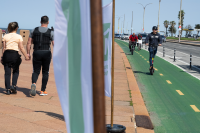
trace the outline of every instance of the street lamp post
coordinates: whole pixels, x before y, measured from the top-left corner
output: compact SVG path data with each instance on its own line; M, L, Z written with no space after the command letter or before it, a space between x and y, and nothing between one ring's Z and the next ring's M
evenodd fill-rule
M132 12L132 18L131 29L131 33L132 35L132 31L133 21L133 10Z
M153 4L151 3L150 3L145 6L144 6L140 3L136 3L142 5L144 9L143 18L143 33L144 31L144 22L145 10L148 5Z
M125 15L124 13L124 17L123 28L123 35L124 33L124 27L125 19Z
M158 31L159 33L160 24L159 26L159 21L160 9L160 4L161 0L159 0L159 7L158 20Z
M182 4L182 0L181 0L180 9L180 23L179 21L180 25L181 27L181 12ZM179 31L179 44L180 42L180 37L182 26L181 29Z
M122 19L122 16L116 18L118 18L118 35L119 33L119 22L121 17Z

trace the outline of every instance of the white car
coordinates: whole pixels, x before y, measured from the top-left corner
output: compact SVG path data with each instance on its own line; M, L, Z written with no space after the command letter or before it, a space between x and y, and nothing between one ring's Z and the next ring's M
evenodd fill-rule
M121 36L121 40L129 40L129 35L128 34L124 34Z

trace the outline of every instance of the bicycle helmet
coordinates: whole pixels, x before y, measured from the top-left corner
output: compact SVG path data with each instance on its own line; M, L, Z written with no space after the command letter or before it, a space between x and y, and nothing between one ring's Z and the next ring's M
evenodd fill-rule
M158 30L157 26L153 26L152 30Z

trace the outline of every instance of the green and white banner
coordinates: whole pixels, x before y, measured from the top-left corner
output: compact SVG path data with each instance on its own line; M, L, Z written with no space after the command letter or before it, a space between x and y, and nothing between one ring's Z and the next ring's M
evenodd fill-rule
M92 83L92 72L91 41L90 6L90 0L55 0L56 11L55 34L55 43L53 57L54 70L56 85L60 100L67 128L67 133L93 133L93 106Z
M109 97L111 97L111 67L112 51L112 10L113 6L112 1L111 3L103 7L103 23L104 45L104 71L105 87L105 95Z
M53 56L54 72L57 90L59 95L60 101L65 119L66 124L68 133L94 133L93 124L93 106L92 83L92 67L91 34L90 9L90 0L55 0L56 10L55 35L55 43ZM104 64L105 86L105 95L111 97L111 69L112 29L112 3L104 7L103 6L103 10L104 50Z

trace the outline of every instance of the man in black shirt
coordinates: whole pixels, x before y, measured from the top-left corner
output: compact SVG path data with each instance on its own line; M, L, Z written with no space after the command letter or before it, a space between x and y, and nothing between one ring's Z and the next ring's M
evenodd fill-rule
M33 96L37 95L36 94L36 83L40 72L42 66L42 85L40 95L42 96L47 95L46 88L46 87L48 80L49 74L49 70L51 59L52 56L50 47L51 43L54 45L54 32L50 29L48 27L49 22L49 18L47 16L43 16L42 18L41 16L41 25L40 27L36 27L33 31L31 31L27 45L27 53L30 57L30 52L32 41L34 45L33 60L33 66L32 83L30 93Z
M162 45L162 39L160 34L156 32L158 31L156 30L158 30L156 26L155 26L152 28L153 32L149 34L148 35L146 38L146 45L149 45L149 48L148 48L150 55L149 59L150 65L150 69L151 69L153 65L153 61L155 56L157 52L157 47Z

